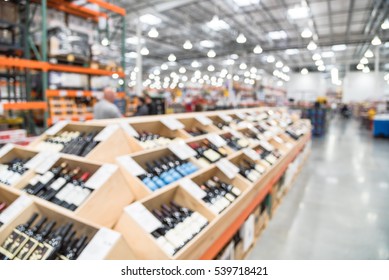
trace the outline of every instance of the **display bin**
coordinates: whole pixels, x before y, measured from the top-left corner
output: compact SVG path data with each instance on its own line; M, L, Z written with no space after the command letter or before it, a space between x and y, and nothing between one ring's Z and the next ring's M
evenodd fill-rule
M230 149L234 152L236 152L245 148L249 147L252 143L252 141L237 130L230 130L219 134L221 137L227 141L226 138L231 137L237 138L237 144L242 148L236 150L231 146L227 144Z
M187 133L181 129L172 130L158 120L162 117L155 117L155 120L151 120L128 122L138 133L147 132L160 135L164 137L169 138L173 140L178 139L182 139L182 140L192 137ZM141 151L146 149L137 138L133 138L130 145L133 147L133 151Z
M89 172L91 176L84 185L90 188L95 188L94 190L78 208L74 212L63 207L35 196L31 195L32 199L39 202L49 208L56 209L65 213L70 216L83 218L100 225L108 227L112 227L119 217L123 207L134 201L134 196L117 166L112 164L104 164L75 156L67 155L56 154L48 156L45 161L32 172L30 172L26 178L14 186L20 194L25 192L23 190L27 185L32 178L43 170L49 169L60 165L64 162L68 163L68 168L72 170L78 167L81 168L81 172Z
M73 229L77 231L77 236L84 234L88 236L89 243L82 252L78 259L91 259L95 260L100 259L134 259L134 255L123 238L120 233L115 232L107 228L101 227L85 220L71 215L67 215L61 212L47 207L38 202L34 202L25 206L22 212L11 222L2 229L0 236L0 245L6 239L15 227L26 222L34 213L38 213L40 217L44 216L48 218L48 221L56 220L56 225L63 225L67 223L73 223Z
M123 156L117 158L117 162L128 185L135 196L137 200L141 199L161 190L172 187L172 186L176 185L179 180L171 183L155 191L153 191L146 186L138 176L137 172L139 167L142 169L147 171L146 163L151 162L156 159L167 156L174 155L169 149L165 147L146 151L142 151L131 155L127 155ZM192 163L198 167L199 171L195 173L200 172L201 166L200 167L194 158L189 158L187 161Z
M196 254L197 249L205 246L212 229L212 222L216 216L201 203L189 194L186 190L179 186L176 186L169 189L165 189L137 202L143 207L150 211L155 208L159 209L163 203L168 204L173 200L179 205L190 209L199 213L207 219L209 223L206 227L173 256L166 253L158 244L155 239L140 223L140 218L135 218L135 208L133 204L124 209L121 217L114 228L116 231L121 232L129 245L139 259L196 259L198 253Z
M74 122L61 121L47 130L39 137L27 147L39 151L46 150L44 143L46 139L53 135L57 135L65 131L77 131L85 133L98 132L97 138L100 142L84 157L87 159L103 162L113 163L117 156L134 152L136 150L130 145L129 137L121 127L117 124L104 125L94 124L89 124Z
M214 126L218 128L219 129L223 130L223 126L221 126L221 124L225 124L227 127L233 121L232 117L228 115L228 112L221 111L217 113L213 113L213 114L208 116L208 118L212 120Z
M196 128L198 128L202 130L207 133L215 132L216 133L220 132L220 131L217 127L213 125L211 120L207 118L205 120L201 118L192 117L190 118L178 118L178 122L179 120L185 127L183 131L181 132L186 134L186 138L190 138L195 137L186 131ZM208 122L206 121L211 121L211 123L207 125L204 124Z
M0 214L0 237L2 234L2 232L6 226L14 220L28 205L33 203L32 199L25 195L24 196L20 196L14 192L12 192L7 188L0 186L0 202L4 202L7 204L7 208Z

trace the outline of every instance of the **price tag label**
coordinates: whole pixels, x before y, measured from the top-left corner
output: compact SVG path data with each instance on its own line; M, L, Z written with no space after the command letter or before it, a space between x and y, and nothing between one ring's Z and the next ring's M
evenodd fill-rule
M59 92L59 96L62 97L66 97L67 95L67 91L65 90L60 90Z
M197 199L202 199L207 195L205 191L204 191L195 183L190 179L189 178L185 178L180 181L180 185L188 192L194 197L199 198Z
M5 145L0 149L0 158L4 156L14 148L15 146L16 145L10 143Z
M246 119L247 115L241 112L236 112L235 115L242 120Z
M119 241L121 236L118 232L111 230L107 228L101 228L93 237L77 259L80 260L105 260L108 255L112 249L115 244Z
M32 158L25 164L25 167L29 169L35 170L35 168L45 160L50 154L50 152L44 151L37 154Z
M178 141L173 141L168 147L174 154L182 160L185 160L191 157L197 156L195 155L198 154L183 141L181 140Z
M207 139L217 147L221 147L227 145L227 143L220 135L213 133L211 133L207 135Z
M35 172L39 174L43 174L45 173L54 166L54 165L60 158L60 154L58 153L49 153L45 160L35 168Z
M139 136L138 132L129 124L125 122L121 122L120 125L120 126L127 134L127 135L138 138Z
M12 221L30 205L34 202L32 200L29 196L25 195L22 195L18 198L8 207L0 214L0 222L4 224L5 225Z
M259 133L260 135L260 132L257 128L250 124L249 124L247 128L253 132L254 133L258 135Z
M136 202L124 208L124 211L136 221L146 232L151 233L161 227L163 227L162 223L142 204L140 202Z
M233 120L232 117L225 114L219 114L219 117L224 121L228 123L229 123Z
M95 136L94 141L99 142L101 142L107 140L119 127L120 126L116 124L112 124L107 126L100 132L100 133Z
M105 164L99 168L89 179L85 184L85 186L91 189L99 189L102 185L106 183L111 176L118 170L117 166L113 164Z
M56 134L61 130L67 125L68 125L69 121L63 120L65 121L59 121L53 126L47 130L46 130L45 134L48 135L52 136Z
M229 129L229 133L231 133L231 135L237 138L243 138L243 135L239 132L233 129Z
M233 164L228 160L224 158L223 158L216 163L216 165L219 169L221 171L230 179L233 179L238 174L239 170L239 168Z
M166 117L161 119L161 123L163 124L171 130L175 130L184 129L185 126L180 122L174 118L172 117Z
M202 124L202 125L207 126L212 124L212 120L205 116L201 115L200 116L196 116L195 119Z
M276 142L280 144L284 144L284 141L278 136L274 136L273 138Z
M260 156L252 149L251 148L247 148L243 150L243 153L252 160L255 161L260 160Z
M118 157L116 159L126 170L128 172L134 176L136 177L147 173L139 164L128 155L124 156Z

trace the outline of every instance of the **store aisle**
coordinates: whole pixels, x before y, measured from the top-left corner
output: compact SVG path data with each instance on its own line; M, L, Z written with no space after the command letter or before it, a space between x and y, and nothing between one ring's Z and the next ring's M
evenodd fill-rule
M276 212L268 227L261 236L248 259L389 259L389 220L387 216L389 209L389 139L373 139L368 132L359 128L359 123L353 120L346 121L341 119L334 119L326 136L321 139L314 139L310 156L298 178Z

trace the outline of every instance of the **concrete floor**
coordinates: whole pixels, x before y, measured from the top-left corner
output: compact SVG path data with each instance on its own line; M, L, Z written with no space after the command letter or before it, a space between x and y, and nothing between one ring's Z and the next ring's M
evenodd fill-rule
M313 139L312 152L302 171L257 243L248 259L305 259L309 260L336 259L389 259L389 139L375 139L365 130L360 128L358 122L351 120L333 119L325 137Z

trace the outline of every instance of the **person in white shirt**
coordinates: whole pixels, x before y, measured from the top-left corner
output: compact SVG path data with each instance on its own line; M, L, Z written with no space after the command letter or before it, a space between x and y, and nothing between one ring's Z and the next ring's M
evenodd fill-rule
M94 112L94 119L107 119L118 118L122 117L122 115L118 108L114 103L114 102L116 98L116 92L111 88L105 88L103 92L103 98L98 101L94 106L93 110Z

